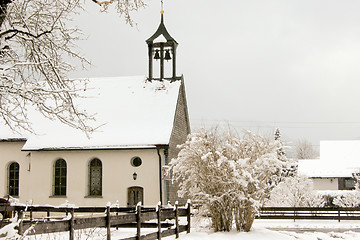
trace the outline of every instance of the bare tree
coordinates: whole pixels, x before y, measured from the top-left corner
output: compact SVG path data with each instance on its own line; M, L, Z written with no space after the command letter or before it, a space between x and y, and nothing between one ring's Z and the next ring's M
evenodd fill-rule
M70 57L80 62L83 67L89 64L88 60L80 54L75 43L81 36L80 29L68 26L72 16L80 12L85 1L74 0L0 0L0 115L5 124L15 131L25 130L32 131L28 118L28 107L34 108L46 117L59 120L64 123L89 133L94 130L86 122L91 116L84 111L77 108L74 99L79 96L80 92L86 88L86 80L68 80L68 74L75 67L63 59ZM129 13L144 6L143 0L118 0L102 1L90 0L101 6L101 10L106 10L111 4L125 17L125 21L131 25L133 24Z
M309 141L305 140L299 140L297 144L296 145L296 158L299 159L310 159L315 158L317 154L312 145Z

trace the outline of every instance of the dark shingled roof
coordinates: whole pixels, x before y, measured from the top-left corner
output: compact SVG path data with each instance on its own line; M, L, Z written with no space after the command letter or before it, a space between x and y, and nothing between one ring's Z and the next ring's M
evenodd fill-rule
M146 43L150 44L153 43L154 40L161 35L163 35L167 41L168 42L176 42L174 43L178 44L174 38L169 34L164 24L163 15L162 13L161 16L161 22L157 30L150 38L146 40Z

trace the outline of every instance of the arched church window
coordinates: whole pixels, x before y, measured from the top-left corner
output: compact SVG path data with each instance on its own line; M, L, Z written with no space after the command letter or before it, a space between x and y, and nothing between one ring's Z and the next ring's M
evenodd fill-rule
M66 196L67 178L67 165L65 160L63 159L59 159L55 161L54 168L54 188L53 195L56 196Z
M10 164L8 170L8 194L12 196L19 196L19 169L20 167L18 163L16 162L14 162Z
M90 161L89 168L89 195L92 196L101 196L102 194L102 161L96 158Z

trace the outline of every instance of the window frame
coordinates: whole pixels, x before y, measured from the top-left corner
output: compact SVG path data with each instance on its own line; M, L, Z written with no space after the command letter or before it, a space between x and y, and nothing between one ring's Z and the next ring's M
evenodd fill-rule
M20 182L20 164L17 162L12 162L8 165L7 174L7 189L8 195L15 197L17 197L19 196L20 188L19 190ZM12 166L17 166L17 169L12 169ZM13 172L13 176L12 174Z
M88 186L88 196L91 197L100 197L102 196L103 170L103 166L102 161L98 158L94 158L89 161L89 165L88 167L89 171ZM96 168L100 169L100 176L98 188L100 189L96 190L96 186L94 187L92 183L93 181L94 174L93 169L96 170Z
M355 188L356 182L354 178L344 178L344 189L347 190L354 190Z
M138 156L134 156L136 157L132 157L130 161L131 166L135 167L135 168L139 167L143 164L143 160ZM137 165L135 162L138 158L140 161L139 165L138 163Z
M56 197L66 197L67 191L67 163L64 159L60 158L54 162L53 169L53 193L52 195Z

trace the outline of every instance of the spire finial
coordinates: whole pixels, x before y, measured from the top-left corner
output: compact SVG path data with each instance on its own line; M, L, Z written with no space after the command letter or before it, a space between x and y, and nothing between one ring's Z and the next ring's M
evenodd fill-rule
M161 0L161 9L160 13L163 14L164 13L163 6L163 0Z

